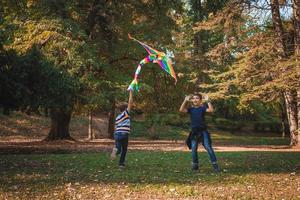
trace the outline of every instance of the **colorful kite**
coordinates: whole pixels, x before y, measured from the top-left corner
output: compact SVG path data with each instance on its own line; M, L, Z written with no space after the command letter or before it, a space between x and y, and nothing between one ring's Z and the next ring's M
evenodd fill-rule
M128 37L133 40L136 41L143 46L148 53L149 55L141 61L140 62L137 68L134 76L134 80L131 83L128 88L128 90L134 90L138 91L139 90L138 81L138 76L141 70L142 66L149 62L156 63L158 63L162 69L163 69L175 79L175 85L177 81L177 80L175 72L172 66L172 62L170 58L172 56L168 50L166 55L165 53L156 50L134 38L129 34L128 33Z

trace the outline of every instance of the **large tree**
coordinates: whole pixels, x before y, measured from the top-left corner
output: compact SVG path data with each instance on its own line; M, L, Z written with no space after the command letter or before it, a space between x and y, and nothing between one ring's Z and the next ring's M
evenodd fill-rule
M279 8L279 1L277 0L272 0L271 3L271 9L273 25L275 30L275 36L277 47L277 49L279 52L280 59L286 59L288 58L288 54L285 42L284 32ZM285 100L288 119L289 123L289 127L291 136L291 145L297 145L297 122L297 108L296 91L289 88L286 88L284 92L284 96Z
M299 81L300 77L300 69L299 71L300 65L300 0L293 0L293 12L294 30L294 44L295 48L294 53L296 64L296 68L298 69L297 73L297 77ZM299 147L300 145L300 83L298 82L297 89L296 88L297 96L297 116L298 120L297 127L297 141Z
M21 69L29 78L17 86L23 86L27 98L22 98L19 106L32 107L42 107L50 109L51 125L50 131L47 139L51 140L58 139L70 139L69 124L74 104L82 99L79 95L83 89L83 76L91 62L96 69L101 65L96 56L95 48L88 42L88 38L86 32L70 13L72 8L72 2L54 1L19 1L16 5L9 1L3 1L4 9L4 21L2 24L2 28L6 29L6 38L4 45L7 50L16 52L21 61L11 65L16 69ZM16 80L21 74L14 72ZM38 77L43 79L43 81L38 80L31 77ZM27 70L33 68L32 72ZM23 80L24 75L19 78ZM32 51L36 53L28 53Z
M214 81L206 87L211 91L213 97L221 99L236 98L239 108L243 110L250 110L252 113L256 108L252 106L260 102L279 102L283 93L285 94L287 114L290 126L291 138L291 145L297 145L297 106L295 96L298 83L296 63L292 55L294 51L292 42L294 35L289 20L282 22L280 14L280 5L278 1L274 0L269 4L263 1L246 1L230 1L222 11L212 16L206 21L198 25L196 29L212 30L224 33L224 40L217 45L208 52L208 56L213 62L215 71L212 71L210 78ZM265 20L262 17L266 12L270 12L272 17ZM281 2L281 6L285 5ZM250 102L258 102L254 104Z
M136 36L146 40L156 46L172 42L171 32L177 27L172 15L181 9L181 2L167 1L121 1L91 0L83 1L63 0L13 1L2 0L5 21L0 26L6 30L5 49L14 51L21 56L26 54L35 46L42 58L34 65L48 67L50 78L46 77L48 88L38 95L42 101L31 101L34 105L50 109L51 127L48 140L70 138L69 127L72 111L76 109L84 112L99 109L110 112L109 118L110 124L109 133L112 138L115 107L115 102L125 97L127 86L131 79L135 67L141 58L145 55L144 50L135 43L127 39L127 33L130 32ZM161 70L157 67L150 72L155 72L155 79L145 78L148 83L152 85L165 76L156 72ZM31 106L29 102L23 103L27 106ZM62 76L53 76L57 72ZM150 71L145 70L145 75Z

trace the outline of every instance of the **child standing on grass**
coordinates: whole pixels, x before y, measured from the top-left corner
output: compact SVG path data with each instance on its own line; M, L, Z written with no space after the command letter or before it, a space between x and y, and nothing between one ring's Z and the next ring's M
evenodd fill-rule
M207 127L205 121L205 113L214 111L212 104L208 100L207 94L205 99L208 104L202 104L202 94L195 93L186 97L185 98L179 110L180 112L189 113L191 122L191 132L190 137L191 141L192 159L192 170L198 170L199 168L198 155L197 151L198 147L198 143L201 141L204 147L208 153L214 170L217 173L221 172L218 166L217 161L212 145L210 134L207 130ZM190 100L192 103L192 107L188 107L188 103Z
M111 159L115 159L117 155L121 154L120 156L119 163L119 167L124 169L125 165L125 158L127 151L128 143L128 139L130 131L130 112L132 105L133 97L132 90L129 90L129 98L128 103L124 102L117 105L118 110L119 108L120 114L116 117L115 124L115 130L114 134L115 142L115 146L112 151L111 155Z

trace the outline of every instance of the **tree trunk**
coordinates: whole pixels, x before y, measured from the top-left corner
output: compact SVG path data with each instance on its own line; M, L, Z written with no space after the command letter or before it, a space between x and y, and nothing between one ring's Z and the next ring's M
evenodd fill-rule
M201 32L197 32L199 33L195 33L194 38L194 52L195 56L203 55L203 46L202 41Z
M153 76L152 80L154 80L153 88L154 90L154 94L155 94L157 95L154 95L154 99L155 99L156 106L159 106L160 101L159 84L157 80L156 81L157 74L154 68L151 68L152 72L152 76Z
M294 95L295 91L288 90L284 92L284 97L286 105L286 109L290 133L291 135L291 140L290 145L294 146L295 145L297 144L297 125L298 127L297 120L297 102ZM282 23L280 16L279 4L278 0L271 0L271 5L272 19L276 35L276 37L275 37L278 50L280 52L281 58L286 58L287 56L286 46L284 40L284 33Z
M112 139L114 138L115 121L115 107L116 109L115 103L115 99L113 98L111 102L112 104L112 106L108 116L109 117L108 124L108 137Z
M282 138L285 138L286 132L286 126L285 126L287 118L286 120L286 118L287 116L285 108L285 102L281 102L283 103L279 103L280 111L281 126L282 130Z
M105 5L106 1L104 0L94 0L90 8L90 11L87 17L88 26L87 33L89 37L90 40L93 40L94 38L94 28L97 23L97 15L100 9L104 9L103 8Z
M115 17L114 13L112 9L104 9L105 14L105 23L100 24L104 32L104 38L108 45L109 60L109 64L111 62L110 61L114 60L115 50L115 46L117 46L118 39L117 41L117 39L114 31ZM114 87L111 88L112 93L110 99L111 106L109 114L108 127L108 137L112 139L114 138L115 122L115 110L116 106L115 97L113 91L115 91ZM110 1L105 1L107 7L105 8L109 8L116 2Z
M296 56L300 56L300 0L293 0L293 9L294 25L294 38L295 50L295 54Z
M298 121L297 126L297 136L296 140L298 141L295 141L295 145L298 147L300 147L300 90L298 87L297 94L297 117Z
M52 109L50 110L51 126L50 131L46 139L44 139L49 141L53 140L57 140L66 139L73 140L73 139L70 135L69 130L69 126L71 118L71 112L73 111L68 111L61 109Z
M290 136L291 136L290 141L290 145L294 146L297 145L297 112L296 103L296 98L294 94L289 91L287 91L284 93L286 106L288 120L289 124Z
M194 43L194 54L195 66L198 68L199 72L197 80L195 84L195 88L194 89L195 92L200 92L200 87L201 83L205 82L205 77L202 72L203 70L204 47L203 43L204 39L204 30L197 32L194 35L193 41ZM192 6L192 8L194 12L194 22L197 23L202 22L204 18L204 14L203 12L201 0L194 0Z
M196 58L199 59L198 56L203 54L203 47L202 42L201 31L194 34L194 55L198 57ZM193 6L194 14L194 22L197 23L201 22L203 19L203 13L202 9L201 0L194 0Z
M276 38L277 42L276 43L278 46L277 50L281 53L282 57L286 57L287 55L286 46L284 40L284 34L281 17L280 16L279 4L278 0L271 0L271 8L273 25L275 30Z
M294 39L295 49L294 53L296 57L296 62L300 61L299 60L300 54L300 0L293 0L293 8L294 26ZM298 121L297 126L296 141L294 141L295 145L299 147L300 147L300 83L298 84L297 93L297 99L296 97L297 105L297 119ZM298 71L297 75L299 81L300 78L300 73ZM300 66L298 64L297 68L299 69Z
M92 111L90 111L89 114L89 122L88 135L88 139L91 140L95 139L95 137L92 126L92 122L93 118Z

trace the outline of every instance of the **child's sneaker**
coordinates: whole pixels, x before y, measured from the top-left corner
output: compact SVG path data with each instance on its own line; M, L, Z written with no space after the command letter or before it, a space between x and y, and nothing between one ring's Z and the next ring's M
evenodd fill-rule
M111 159L114 160L116 157L117 152L117 148L113 148L112 151L111 155Z
M121 170L125 169L125 165L123 164L119 164L119 169Z
M199 169L198 163L192 163L192 171L198 171Z
M199 168L197 167L192 167L192 172L199 172Z
M214 172L218 174L221 172L221 171L217 163L213 163L212 165L213 165Z

